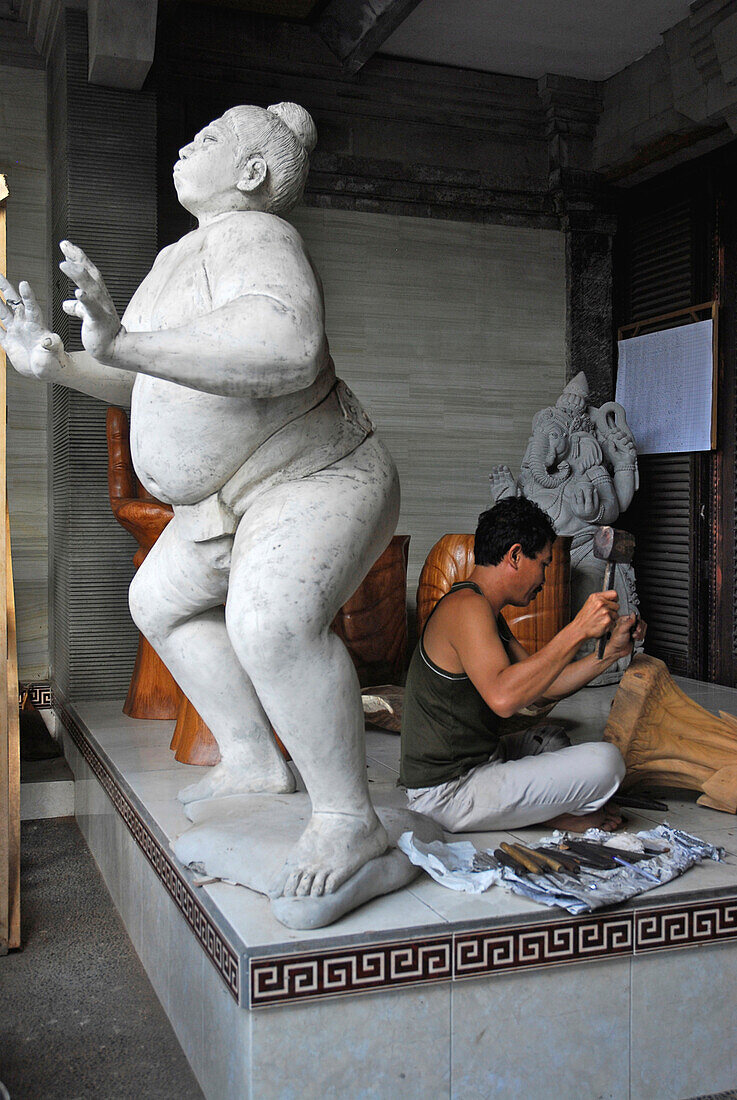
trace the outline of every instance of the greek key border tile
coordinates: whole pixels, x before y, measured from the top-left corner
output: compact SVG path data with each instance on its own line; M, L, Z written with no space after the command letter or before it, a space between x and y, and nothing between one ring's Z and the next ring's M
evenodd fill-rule
M692 946L708 942L737 939L737 898L732 897L644 910L635 913L636 927L636 953Z
M634 954L634 927L632 913L606 916L601 914L585 918L570 918L548 923L499 928L455 934L455 978L460 979L490 974L630 955Z
M239 956L214 924L168 854L151 832L127 797L121 790L110 772L91 744L85 732L60 701L56 699L54 704L65 728L112 802L139 847L182 914L235 1001L240 1004L240 963Z
M52 706L52 696L51 685L49 681L37 681L33 683L21 684L19 692L19 706L22 702L23 694L27 690L32 704L38 709L50 709Z
M250 1008L256 1008L363 992L371 992L448 980L452 978L453 965L452 934L445 936L320 952L315 954L297 954L285 956L255 957L250 959Z

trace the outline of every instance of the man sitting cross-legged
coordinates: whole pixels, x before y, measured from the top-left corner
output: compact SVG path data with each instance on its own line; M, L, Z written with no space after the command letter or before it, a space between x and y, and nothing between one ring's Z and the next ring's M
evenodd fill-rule
M508 829L540 823L578 832L595 825L610 831L622 823L618 809L608 802L624 777L624 762L616 746L603 742L558 747L564 740L508 731L513 717L524 708L557 700L578 690L632 650L633 638L644 637L645 625L632 615L619 618L616 591L593 593L573 620L539 651L531 656L514 638L499 610L506 605L526 606L542 588L556 533L546 515L525 497L506 498L480 516L474 544L475 566L467 581L454 585L432 611L411 662L407 679L402 726L400 782L406 787L410 808L427 815L452 832ZM601 660L594 653L575 661L581 643L612 630Z

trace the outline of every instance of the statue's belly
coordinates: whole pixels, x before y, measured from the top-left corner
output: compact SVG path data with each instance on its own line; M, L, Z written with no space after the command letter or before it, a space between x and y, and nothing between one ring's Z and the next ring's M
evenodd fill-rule
M131 452L136 473L147 491L167 503L190 504L201 500L221 487L274 429L272 422L276 409L264 410L262 402L228 398L188 389L163 380L139 375L134 386L131 411Z

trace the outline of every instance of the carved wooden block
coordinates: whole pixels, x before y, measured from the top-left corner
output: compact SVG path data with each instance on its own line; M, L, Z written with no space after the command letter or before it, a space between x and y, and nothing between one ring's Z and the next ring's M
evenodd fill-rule
M570 620L570 539L558 537L554 542L552 560L548 569L544 588L532 602L524 607L505 606L501 611L517 639L529 653L535 652L550 641ZM469 534L445 534L429 552L420 576L417 595L418 632L421 633L429 615L440 598L448 592L452 584L467 579L474 567L474 536Z
M623 676L613 701L604 739L616 745L622 753L627 767L623 788L643 783L702 791L698 804L730 813L737 813L737 718L724 712L716 717L689 698L673 681L664 663L654 657L637 655Z

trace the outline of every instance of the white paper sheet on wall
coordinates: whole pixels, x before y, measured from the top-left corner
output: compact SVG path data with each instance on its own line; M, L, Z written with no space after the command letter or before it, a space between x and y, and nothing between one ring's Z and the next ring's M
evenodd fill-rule
M619 341L619 350L616 399L626 410L627 422L633 433L639 454L702 451L711 449L713 365L712 336L714 323L711 319Z

